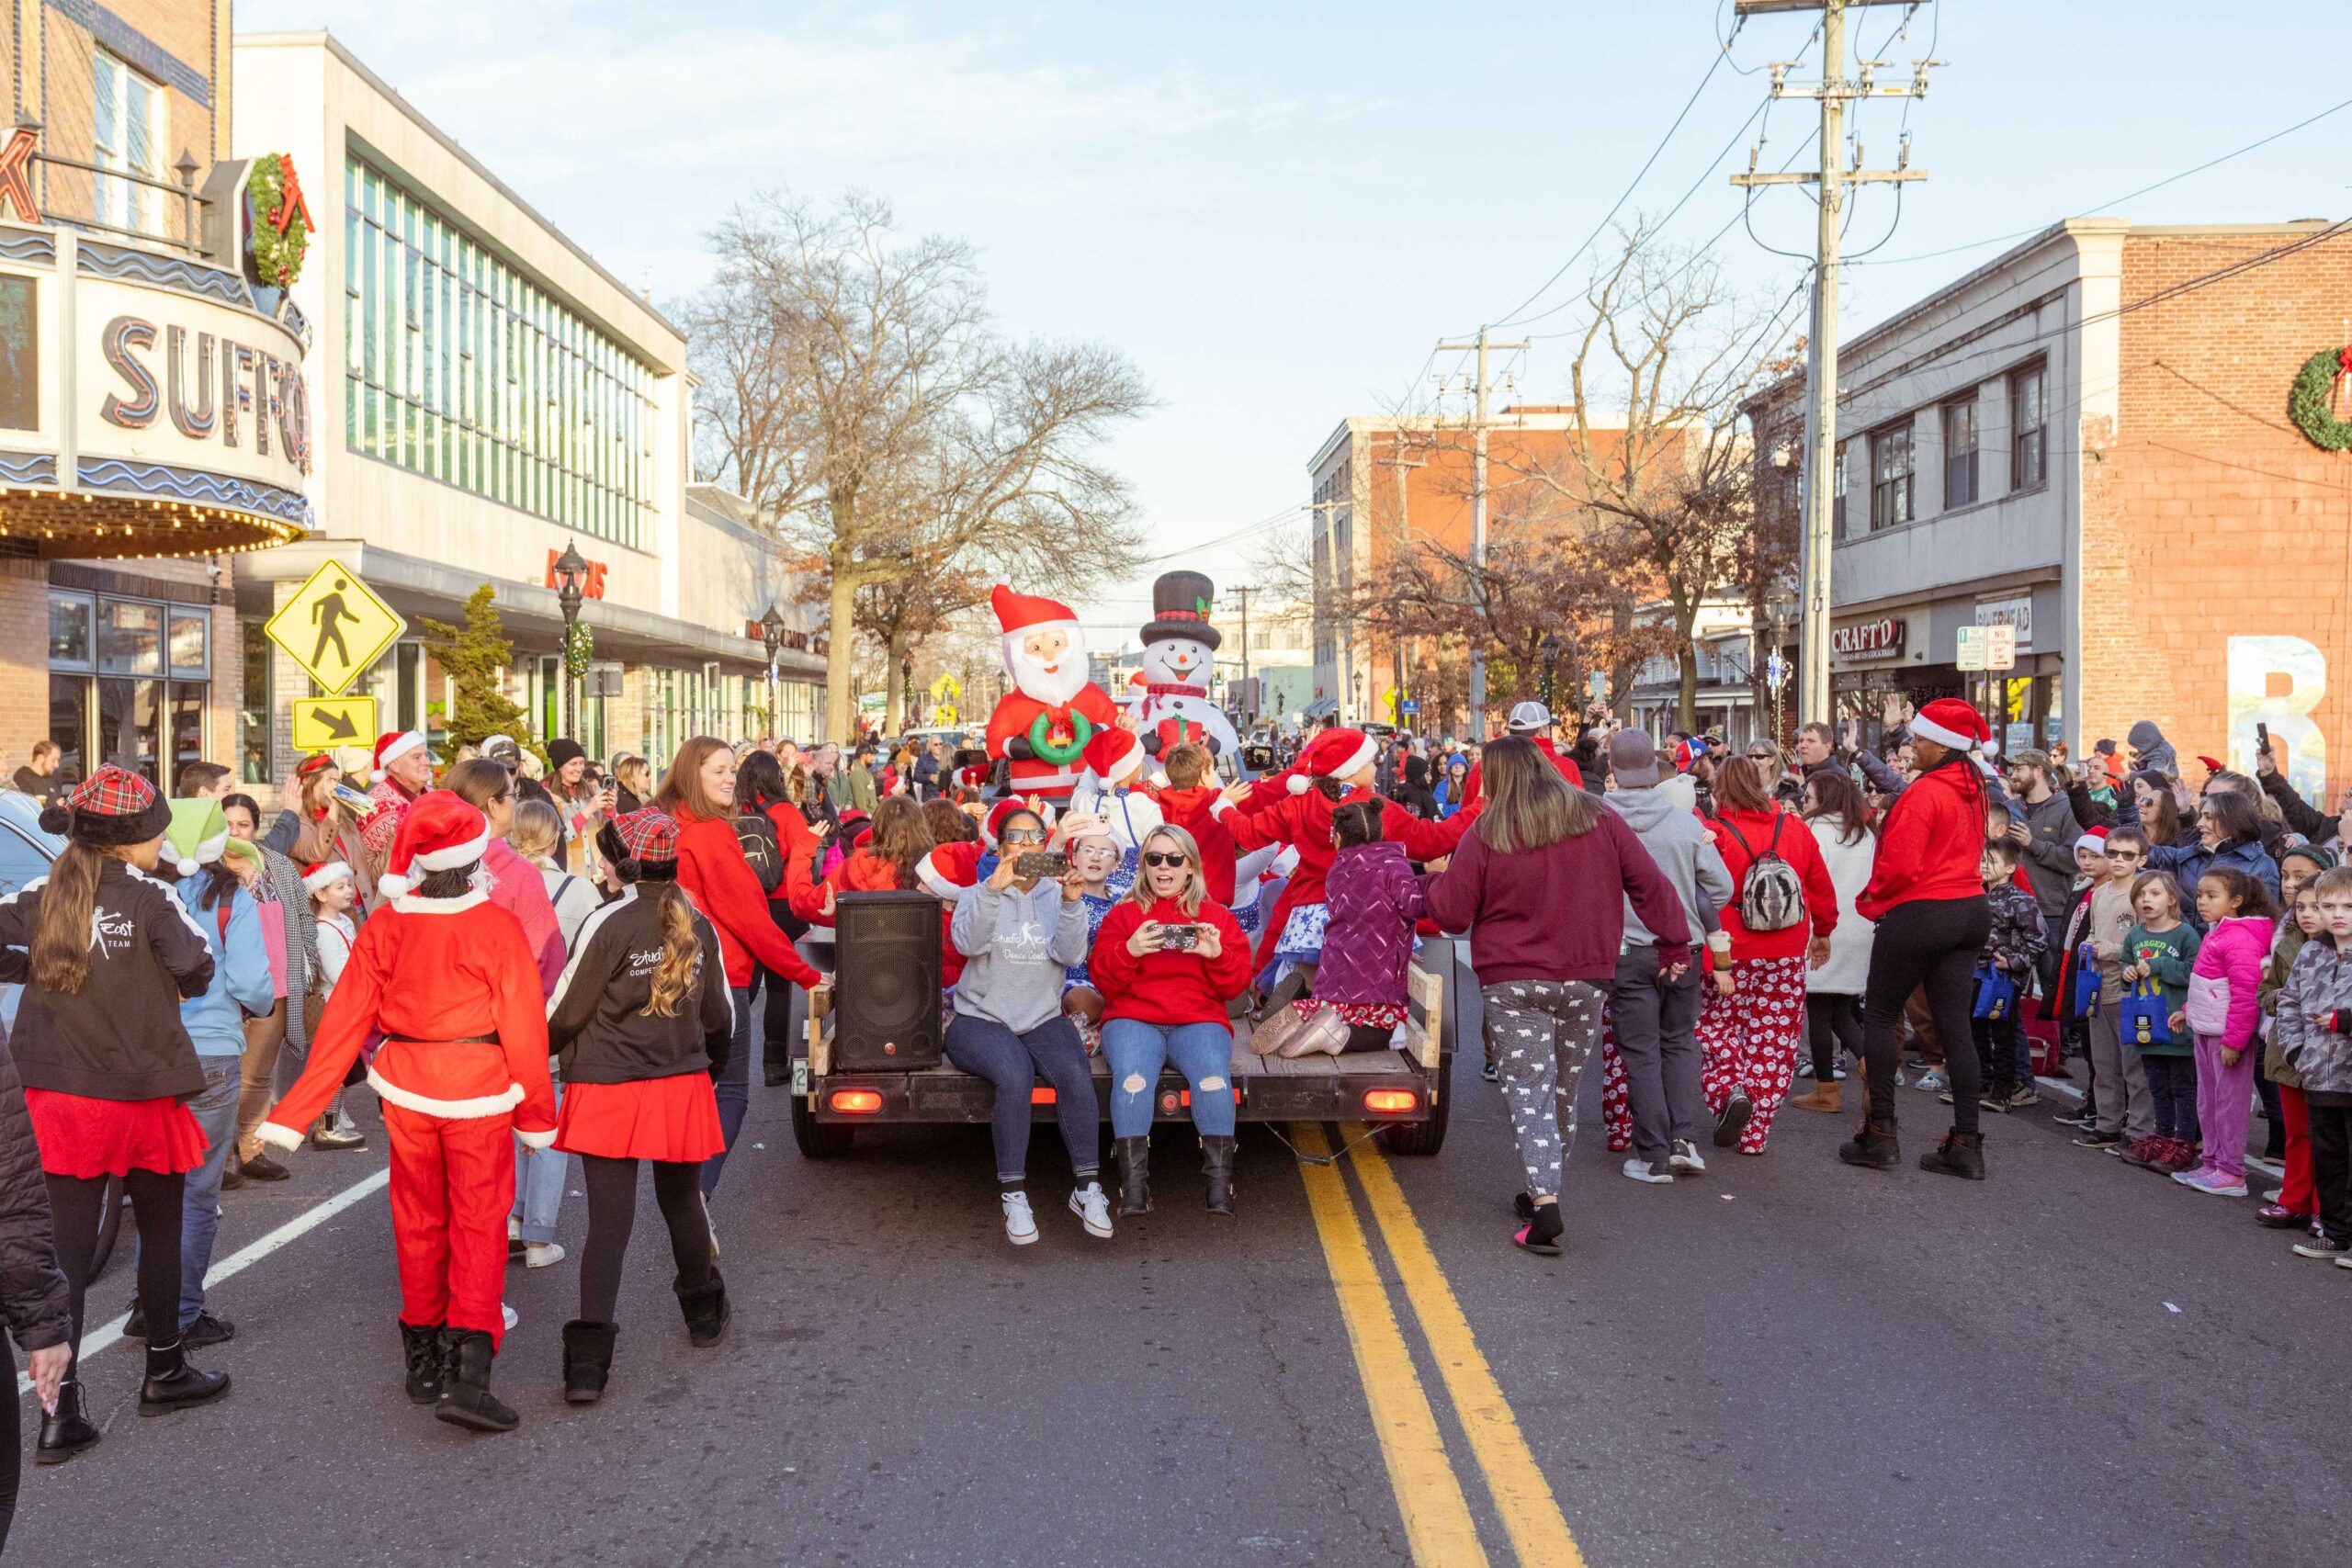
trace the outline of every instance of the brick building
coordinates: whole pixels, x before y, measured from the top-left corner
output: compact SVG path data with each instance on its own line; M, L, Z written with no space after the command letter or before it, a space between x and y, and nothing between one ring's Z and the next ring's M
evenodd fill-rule
M2250 769L2257 722L2290 747L2290 777L2309 795L2351 773L2340 752L2352 734L2352 632L2342 600L2352 551L2352 459L2310 444L2287 416L2290 386L2312 355L2342 347L2352 286L2352 230L2316 220L2278 224L2153 226L2081 218L2054 225L1850 342L1841 352L1839 465L1834 477L1832 696L1840 713L1873 719L1883 693L1969 695L1985 711L2009 750L2063 739L2077 753L2145 717L2159 723L2185 760L2207 753ZM1760 483L1792 497L1802 486L1803 377L1770 388L1751 401ZM1956 664L1960 629L2001 623L2016 627L2018 663L2007 672L1965 673Z

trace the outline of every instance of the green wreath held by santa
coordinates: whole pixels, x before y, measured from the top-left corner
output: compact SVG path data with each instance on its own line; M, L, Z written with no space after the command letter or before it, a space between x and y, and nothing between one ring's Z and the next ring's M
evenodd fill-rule
M1010 788L1016 795L1066 802L1079 776L1079 762L1086 744L1098 730L1118 724L1119 709L1090 677L1082 630L1072 609L1053 600L1022 594L1001 583L992 590L991 604L1001 622L1004 669L1014 688L996 704L987 728L987 753L1008 763Z

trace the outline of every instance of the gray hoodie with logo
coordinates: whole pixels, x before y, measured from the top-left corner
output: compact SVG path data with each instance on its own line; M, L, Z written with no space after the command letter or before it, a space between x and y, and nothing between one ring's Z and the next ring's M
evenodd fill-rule
M1025 895L1016 886L998 891L984 882L961 893L951 922L950 938L967 961L955 987L954 1007L958 1014L994 1021L1021 1035L1059 1016L1067 970L1087 956L1088 914L1083 903L1064 904L1058 881L1042 880Z
M1734 884L1720 853L1700 818L1668 794L1657 788L1617 789L1602 796L1608 806L1624 818L1679 896L1694 930L1711 934L1720 929L1720 910L1734 897ZM1655 939L1626 900L1623 946L1655 946Z

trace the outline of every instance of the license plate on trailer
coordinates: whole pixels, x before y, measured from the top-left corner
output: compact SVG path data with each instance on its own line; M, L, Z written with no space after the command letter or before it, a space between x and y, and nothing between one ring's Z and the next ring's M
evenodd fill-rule
M791 1093L797 1096L805 1096L810 1092L809 1065L805 1058L794 1060L792 1065Z

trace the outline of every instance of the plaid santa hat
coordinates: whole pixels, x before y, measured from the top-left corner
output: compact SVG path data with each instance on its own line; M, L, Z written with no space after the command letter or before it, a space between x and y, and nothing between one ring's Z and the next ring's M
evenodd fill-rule
M614 826L629 858L642 865L648 863L674 863L678 857L678 833L675 819L655 808L648 807L617 818Z
M171 807L142 775L108 763L99 768L62 802L53 802L40 811L40 825L47 832L67 835L75 841L95 848L142 843L164 834L172 820Z

